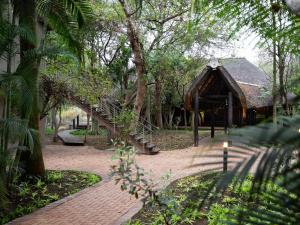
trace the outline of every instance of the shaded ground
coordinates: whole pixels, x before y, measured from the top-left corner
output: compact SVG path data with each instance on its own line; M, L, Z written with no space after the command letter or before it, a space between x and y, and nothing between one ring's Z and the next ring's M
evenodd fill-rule
M160 130L158 134L154 135L153 140L153 141L161 150L166 151L181 149L187 148L193 146L193 131L189 130ZM200 129L199 134L200 139L206 137L210 135L210 131L206 130L201 130Z

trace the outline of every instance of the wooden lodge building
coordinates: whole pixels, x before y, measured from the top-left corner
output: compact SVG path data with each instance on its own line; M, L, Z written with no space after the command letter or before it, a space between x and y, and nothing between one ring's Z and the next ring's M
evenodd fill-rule
M272 99L271 94L267 95L267 90L271 90L271 83L267 75L254 65L244 58L230 58L214 62L206 66L199 76L194 80L186 94L185 99L185 106L187 110L194 112L194 121L194 128L195 146L198 146L198 126L211 126L211 136L214 137L215 126L227 128L228 127L236 126L251 125L269 117L272 115Z

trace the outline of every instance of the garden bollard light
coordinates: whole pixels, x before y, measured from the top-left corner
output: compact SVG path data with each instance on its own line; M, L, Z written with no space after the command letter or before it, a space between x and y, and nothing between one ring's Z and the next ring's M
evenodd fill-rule
M225 173L227 172L228 156L228 143L226 140L223 144L223 172Z

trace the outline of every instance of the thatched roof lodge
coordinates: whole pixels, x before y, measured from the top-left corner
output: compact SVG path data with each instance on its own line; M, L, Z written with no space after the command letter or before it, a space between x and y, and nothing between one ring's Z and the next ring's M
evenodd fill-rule
M230 59L223 59L206 66L199 76L195 80L190 87L185 97L185 106L187 110L194 111L195 117L194 121L195 129L195 133L199 126L212 126L212 137L214 134L214 126L224 126L225 128L233 126L240 126L248 124L254 124L259 120L264 119L272 115L272 98L270 94L271 86L270 80L266 74L257 67L244 58L232 58ZM195 145L197 145L197 141L195 138Z

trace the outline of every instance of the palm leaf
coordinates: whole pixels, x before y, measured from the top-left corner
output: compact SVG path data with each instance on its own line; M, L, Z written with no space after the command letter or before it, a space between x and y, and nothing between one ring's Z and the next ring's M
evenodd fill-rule
M248 157L242 158L233 169L222 177L206 195L217 195L217 193L223 193L230 187L234 190L239 190L242 186L247 176L254 170L254 176L251 189L249 195L249 201L247 201L237 209L232 209L226 221L231 221L230 224L296 224L295 221L299 221L300 199L300 177L299 173L300 167L300 147L300 135L299 131L300 123L300 116L296 116L292 118L286 117L279 118L279 124L275 125L272 123L263 124L234 131L229 138L233 141L233 145L229 150L229 158L237 158L242 154ZM217 196L214 201L210 201L209 204L216 201Z

